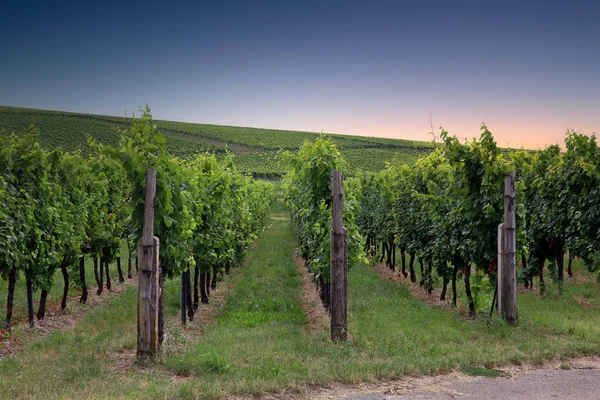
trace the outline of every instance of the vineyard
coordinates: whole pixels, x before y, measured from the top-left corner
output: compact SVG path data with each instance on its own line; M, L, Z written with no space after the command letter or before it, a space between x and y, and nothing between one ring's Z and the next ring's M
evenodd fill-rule
M239 172L250 173L257 177L280 178L286 173L286 166L279 156L281 149L297 152L305 140L313 140L320 134L308 132L288 131L188 123L156 120L154 122L158 129L166 137L166 147L170 154L183 158L190 158L205 152L213 153L221 162L229 152L234 155ZM95 150L89 143L88 138L92 138L95 142L116 147L120 140L117 131L127 126L130 122L129 118L28 109L0 106L0 132L13 132L22 135L27 133L32 122L40 129L39 143L47 152L59 148L66 152L79 151L86 157L93 154ZM346 158L352 171L379 171L385 167L385 162L412 164L418 157L431 151L433 147L430 143L406 140L327 134Z
M441 300L445 300L449 283L452 289L452 305L457 303L456 280L460 275L464 278L470 316L490 306L497 278L498 262L497 227L503 220L504 194L504 173L517 171L517 258L522 262L517 281L533 291L535 281L541 295L545 293L546 284L545 275L549 275L561 293L565 277L564 260L568 253L567 273L572 277L571 264L575 257L579 257L590 272L597 274L600 266L600 219L595 211L600 204L600 153L594 136L589 137L569 131L565 140L566 151L561 153L557 145L535 153L523 151L504 153L497 146L490 131L484 125L479 142L462 143L442 131L445 146L420 159L411 167L404 166L392 167L374 175L367 175L358 183L361 211L356 217L361 232L365 238L364 249L374 255L381 242L381 260L394 270L396 248L400 251L401 273L416 283L415 259L420 267L419 284L431 293L436 284L442 283Z
M132 251L141 237L145 187L145 170L152 167L158 170L155 232L161 239L160 265L163 276L170 279L181 276L184 284L191 288L190 271L194 270L193 289L186 300L190 320L199 302L208 303L210 290L216 286L218 274L226 273L241 261L246 247L253 239L270 207L273 197L273 184L256 181L237 172L229 157L220 163L211 154L183 162L171 157L166 150L164 137L157 132L147 109L140 120L134 121L130 129L122 131L119 147L90 143L98 152L87 159L57 150L46 152L39 145L37 128L32 125L30 132L23 137L11 135L3 137L0 164L4 172L0 184L0 200L4 206L0 213L0 238L3 244L0 254L0 271L8 282L4 329L10 330L16 281L22 275L26 283L29 325L34 326L33 291L40 291L37 319L42 320L45 316L48 293L52 288L56 271L60 270L64 280L61 310L65 310L71 280L81 288L80 302L85 303L89 294L85 268L85 256L92 258L98 296L111 287L109 264L116 260L119 281L124 282L125 278L121 263L121 242L125 240L128 256L127 277L132 279Z
M540 152L501 150L485 125L479 140L464 142L442 131L443 145L433 148L396 141L294 132L277 144L284 132L153 121L148 109L137 119L49 113L36 116L36 124L25 133L16 128L29 110L9 109L3 124L19 133L2 135L0 190L0 262L2 306L8 311L0 342L0 397L97 398L220 398L231 395L299 396L333 382L354 383L394 379L407 375L458 372L473 375L501 374L496 368L513 364L542 364L559 359L567 369L571 357L600 354L600 285L598 281L600 249L600 154L595 137L567 131L564 152L554 145ZM160 268L164 299L160 330L161 352L151 367L136 365L136 290L137 248L143 229L147 169L157 170L154 233L160 240ZM494 311L498 269L498 225L504 221L504 176L516 171L517 321L510 327ZM331 342L328 330L332 283L332 173L335 169L343 172L343 221L348 249L348 342ZM89 135L78 152L65 151L59 141L43 145L44 129L62 118L119 128L115 136ZM82 313L69 329L57 329L41 335L25 327L43 324L46 308L61 309L56 314ZM410 163L374 164L379 155L397 150L410 154ZM252 179L240 171L268 177L286 173L280 185ZM185 142L194 136L209 138L198 142L199 156ZM221 150L224 142L241 151L233 157ZM353 157L377 166L370 169L360 168ZM190 153L172 151L177 140ZM260 162L265 153L272 157L270 165ZM120 285L112 284L115 269ZM5 346L13 346L13 352L1 352Z
M526 289L533 290L535 282L541 296L545 294L547 274L562 294L565 276L564 259L568 255L567 273L571 278L573 258L579 258L591 273L597 274L600 266L600 220L594 211L600 204L600 154L595 138L568 131L565 141L566 152L553 145L539 152L521 151L503 152L496 144L490 131L483 125L480 140L464 143L444 132L440 133L445 145L410 166L393 165L377 173L348 178L345 187L345 225L349 232L350 259L356 263L362 251L384 263L395 272L397 252L401 274L412 282L418 282L430 294L441 283L440 301L444 301L451 289L451 305L457 306L457 279L463 278L469 315L493 308L498 275L498 253L497 230L504 217L504 175L510 171L517 171L517 256L521 265L517 279ZM296 156L289 155L292 167L284 181L285 192L300 244L300 250L316 280L325 306L329 308L329 233L331 229L331 203L328 175L332 170L346 168L343 158L331 141L321 138L310 144L305 144Z

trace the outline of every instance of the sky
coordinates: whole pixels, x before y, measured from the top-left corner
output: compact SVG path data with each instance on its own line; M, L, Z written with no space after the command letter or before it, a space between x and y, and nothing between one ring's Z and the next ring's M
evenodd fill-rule
M600 2L594 1L401 1L374 0L316 1L143 1L4 1L0 14L0 105L113 115L130 115L148 103L156 119L424 140L431 140L430 120L436 133L441 126L451 134L471 139L479 136L481 124L485 122L500 146L535 148L563 142L567 128L586 134L600 132Z

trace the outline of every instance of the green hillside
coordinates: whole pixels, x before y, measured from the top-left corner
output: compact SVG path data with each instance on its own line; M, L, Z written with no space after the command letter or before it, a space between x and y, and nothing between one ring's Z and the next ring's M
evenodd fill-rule
M242 171L264 177L279 177L285 172L285 166L278 155L279 149L296 151L304 141L314 139L319 133L202 124L154 120L160 131L166 135L168 149L178 157L189 157L201 152L212 152L223 157L229 152L235 154L237 164ZM126 118L118 117L0 106L0 132L21 134L27 131L32 121L39 128L41 145L49 150L59 146L67 151L81 151L84 155L90 153L91 149L88 143L88 136L100 143L117 145L119 140L116 129L128 123ZM386 162L414 163L418 157L431 151L433 145L428 142L332 134L327 134L340 150L348 163L351 172L361 171L377 171L383 169Z

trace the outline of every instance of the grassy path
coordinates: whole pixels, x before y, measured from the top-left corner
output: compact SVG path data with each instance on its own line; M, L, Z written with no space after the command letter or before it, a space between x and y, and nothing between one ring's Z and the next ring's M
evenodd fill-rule
M544 299L532 294L524 294L519 296L520 324L515 330L496 320L463 320L458 313L449 313L427 305L414 298L405 286L382 279L374 269L363 264L353 266L349 275L349 328L351 339L348 344L331 344L327 332L307 336L305 328L306 321L299 306L299 278L295 275L292 254L293 233L282 204L276 204L271 228L264 233L253 250L217 326L186 353L168 360L167 365L173 372L191 377L180 388L193 395L219 396L229 393L261 393L265 391L301 391L315 385L324 385L331 381L356 382L400 377L408 373L432 374L460 370L471 374L494 375L493 366L527 363L539 364L556 357L572 357L588 354L600 354L600 302L580 306L568 294L562 299ZM586 298L600 298L600 290L596 283L577 288Z
M181 387L184 392L216 395L234 391L260 392L279 387L283 384L305 379L309 372L305 362L312 354L310 341L305 340L304 326L306 321L299 299L301 295L300 282L297 276L293 256L293 237L287 214L281 203L276 203L271 215L270 226L262 233L253 249L249 252L247 260L220 316L215 327L198 343L190 347L186 353L166 360L167 367L178 374L200 376L201 380L189 380Z
M543 298L527 294L519 295L520 326L511 329L496 321L463 321L458 314L445 312L421 303L403 285L382 279L374 269L364 264L354 265L349 274L349 328L351 341L341 344L332 344L326 331L307 334L307 321L301 305L301 287L294 262L294 238L286 208L279 202L274 205L268 225L248 252L245 264L227 277L221 288L227 299L215 323L209 326L194 326L188 329L201 330L194 343L182 344L153 371L140 371L130 367L135 353L136 315L136 287L131 288L109 300L103 308L90 312L71 329L52 333L47 337L26 345L17 356L0 359L0 398L216 398L235 393L258 394L268 391L282 392L284 398L333 381L349 383L401 377L408 373L439 373L458 369L469 373L494 375L493 367L513 363L542 363L550 359L600 353L600 292L598 284L591 282L570 291L562 298ZM179 303L179 282L166 283L165 312L175 320ZM183 337L181 328L173 325L168 332L172 340Z

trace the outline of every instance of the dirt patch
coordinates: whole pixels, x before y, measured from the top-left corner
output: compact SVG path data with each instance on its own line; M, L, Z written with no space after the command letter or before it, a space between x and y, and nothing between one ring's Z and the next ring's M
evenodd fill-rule
M311 274L307 269L305 265L305 261L302 257L295 256L294 259L298 275L301 281L302 289L302 296L300 300L303 306L304 312L307 318L308 322L306 329L307 333L312 334L327 332L329 330L330 320L329 316L320 298Z
M211 289L209 300L209 304L199 304L199 308L195 312L193 321L188 320L186 326L182 326L180 313L167 319L165 323L165 340L163 349L165 353L169 351L178 352L182 351L191 344L199 340L206 331L206 330L215 325L218 317L226 301L229 288L226 287L226 283L221 281L217 283L216 289ZM169 349L168 346L174 346L174 348ZM232 270L233 273L237 270Z
M400 379L391 380L387 380L371 383L346 384L342 383L331 383L323 387L315 387L307 386L305 390L301 393L292 393L288 392L274 393L266 393L260 396L261 399L276 400L281 400L285 399L294 400L308 399L323 400L339 399L349 396L366 395L370 394L399 395L408 393L415 390L445 391L444 385L449 383L471 381L477 378L456 372L454 373L435 376L423 376L417 375L404 377ZM254 400L258 397L250 395L235 395L224 397L228 400Z
M379 274L383 278L395 282L402 280L406 280L410 283L410 278L404 278L400 270L393 271L383 262L379 262L373 267Z
M59 299L54 302L47 304L47 309L45 317L41 320L36 319L34 328L30 329L26 320L15 324L12 328L12 332L8 332L4 330L0 331L0 357L10 356L16 354L21 348L25 344L34 340L38 340L47 336L54 331L59 330L71 329L83 317L92 310L102 307L108 300L123 293L126 289L137 284L137 278L135 275L133 279L128 279L122 283L115 282L110 291L105 289L101 295L97 295L95 286L88 287L88 296L86 304L79 304L80 295L68 297L67 308L62 312L60 308Z
M20 349L21 345L21 335L19 330L14 330L11 332L7 330L2 329L0 332L0 358L10 356L16 353Z
M579 305L586 308L593 308L598 303L595 303L586 298L577 296L573 296L573 300Z
M435 376L421 376L417 375L411 376L407 376L401 379L377 382L378 383L365 383L354 385L335 384L331 385L324 390L311 396L310 398L322 400L331 399L338 399L342 397L364 394L400 395L408 393L417 389L425 391L446 391L444 385L451 382L463 382L475 380L475 378L455 371L454 373Z
M513 376L536 370L545 370L568 369L600 369L600 356L588 356L584 357L580 357L571 359L556 359L542 365L513 365L494 368L512 376Z
M575 272L573 276L569 277L565 272L565 281L568 282L573 282L577 284L593 283L597 283L597 279L595 275L592 273L584 272L586 273L581 273Z
M132 370L132 366L135 365L137 349L133 349L126 351L114 351L105 353L99 356L103 359L109 361L108 369L114 372L126 372ZM136 370L139 368L135 368Z

